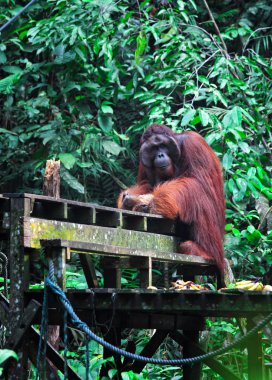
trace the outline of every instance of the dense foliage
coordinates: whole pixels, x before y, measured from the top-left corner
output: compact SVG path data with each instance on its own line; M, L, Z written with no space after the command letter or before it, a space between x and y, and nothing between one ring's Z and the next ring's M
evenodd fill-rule
M272 102L271 31L271 5L266 1L210 1L209 6L221 33L218 33L203 0L181 1L77 0L49 0L45 2L38 1L14 23L2 33L0 44L0 174L0 191L41 192L45 161L50 158L60 159L62 164L62 197L98 202L113 205L120 187L132 184L136 174L138 138L142 130L152 122L164 123L176 130L193 129L201 133L220 157L224 171L227 202L226 253L231 260L237 278L252 275L272 279L268 270L272 262L271 203L271 118ZM0 3L1 25L17 12L26 2L7 0Z

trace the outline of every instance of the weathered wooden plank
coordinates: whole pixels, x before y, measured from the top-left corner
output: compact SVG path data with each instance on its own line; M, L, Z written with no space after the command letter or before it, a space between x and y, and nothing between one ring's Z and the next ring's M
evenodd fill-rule
M11 270L10 273L10 313L9 334L18 326L23 314L23 295L24 287L28 285L23 283L24 273L24 257L23 234L22 217L30 215L31 209L31 203L29 199L21 198L12 198L10 201L10 253L9 262Z
M191 266L192 264L199 265L212 265L212 263L203 259L203 258L196 256L179 254L174 252L165 252L149 248L146 249L130 248L120 246L104 244L84 242L80 241L57 239L41 239L41 244L44 246L67 247L71 249L71 250L83 252L99 253L107 255L116 256L142 257L150 258L156 261L168 261L183 264L189 263ZM199 274L201 271L201 267L199 267Z
M47 379L52 371L52 365L63 373L64 371L64 360L62 356L57 352L51 344L47 343L46 355L47 355L46 367L49 367L47 371ZM40 340L39 333L32 327L31 327L28 338L29 346L29 356L33 364L36 366L37 355L39 343L39 338ZM69 380L81 380L81 377L68 365L67 367ZM48 359L51 363L49 364Z
M171 235L175 235L175 221L166 219L159 215L150 214L118 209L116 208L81 202L39 195L26 193L5 193L4 196L8 198L23 198L30 199L33 205L31 216L34 217L47 219L54 218L58 220L66 220L79 223L86 223L118 227L120 226L125 229L134 229L142 231L159 232ZM81 216L81 210L85 216Z
M85 243L89 242L92 243L113 245L130 248L147 249L155 251L175 252L179 240L172 236L167 236L158 234L136 231L125 230L118 228L113 228L89 225L72 223L35 218L24 218L23 222L24 224L24 246L32 248L40 248L40 239L52 239L52 237ZM200 260L199 262L205 262Z
M28 305L25 309L23 315L21 323L16 329L10 337L7 343L7 346L11 349L16 349L20 344L28 331L30 327L33 323L34 319L41 307L41 304L34 300L31 300Z
M93 264L91 256L89 255L79 253L79 256L80 260L84 273L86 280L87 283L89 288L94 288L98 287L98 282L95 270L94 264Z
M119 312L138 313L164 313L181 315L181 313L193 316L220 316L224 317L243 316L253 317L260 313L266 315L272 312L272 299L271 295L260 292L246 296L241 291L241 294L228 294L224 295L217 292L207 291L184 291L180 292L174 291L138 289L131 290L127 289L106 289L98 288L91 291L87 289L83 291L70 291L66 293L74 308L84 310L84 312L93 310L94 306L97 311L108 311L112 312L112 295L115 294L115 310ZM30 291L25 293L26 301L32 298L42 303L43 291ZM54 298L50 298L49 303L50 308L57 308L58 304Z

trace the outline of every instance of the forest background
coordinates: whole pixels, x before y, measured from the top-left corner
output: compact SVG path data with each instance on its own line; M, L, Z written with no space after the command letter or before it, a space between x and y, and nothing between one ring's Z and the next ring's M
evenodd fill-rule
M196 130L207 140L221 160L224 172L227 213L225 250L237 278L257 277L268 283L272 281L271 182L272 152L271 122L272 70L271 62L272 36L272 5L267 1L208 0L171 1L103 0L39 0L0 35L0 192L22 192L41 193L46 160L53 158L61 160L61 197L115 206L118 191L136 182L139 137L145 127L154 122L166 124L175 131ZM25 5L26 1L2 0L0 4L0 23L4 24Z

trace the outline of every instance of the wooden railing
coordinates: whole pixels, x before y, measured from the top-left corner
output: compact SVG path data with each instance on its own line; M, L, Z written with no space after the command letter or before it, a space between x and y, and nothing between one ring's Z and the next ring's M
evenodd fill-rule
M23 194L1 194L0 199L0 234L3 251L7 252L9 257L10 296L9 303L2 295L0 301L0 318L10 333L9 347L17 349L21 347L25 355L23 342L31 335L34 349L28 355L35 363L38 337L31 325L40 323L41 311L39 306L43 298L42 290L29 290L31 261L34 253L43 248L47 256L53 258L58 284L65 290L79 316L91 326L95 326L96 322L104 324L111 319L110 331L106 339L119 346L121 337L120 331L126 327L158 329L144 350L143 354L152 356L168 333L177 342L184 345L184 356L203 352L197 345L199 331L204 329L204 318L208 316L245 316L251 324L256 313L266 314L272 311L272 300L270 294L260 292L253 294L238 292L234 294L226 294L215 291L190 291L180 292L165 290L146 290L152 283L152 268L155 260L176 265L179 275L190 276L202 274L218 276L216 268L213 264L199 257L177 254L177 248L180 241L177 235L175 222L165 219L160 216L131 212L92 204L25 193ZM89 289L80 290L67 289L65 271L71 252L76 252L79 256ZM263 362L254 356L257 347L261 347L260 337L255 337L248 345L250 365L249 380L261 380L256 374L261 372ZM130 290L121 290L121 272L123 268L138 268L140 275L140 289ZM49 324L61 324L62 315L55 298L49 298ZM98 289L98 281L92 258L92 255L102 255L101 264L104 280L103 288ZM236 380L239 379L216 360L210 359L208 364L224 377ZM200 365L183 368L183 380L197 380L200 376ZM51 362L61 370L64 362L55 350L49 346L48 351ZM141 371L144 364L130 363L130 368L137 372ZM80 379L70 368L70 379ZM122 371L121 361L117 360L117 368ZM178 329L183 330L183 335L179 334ZM105 351L105 357L112 354Z

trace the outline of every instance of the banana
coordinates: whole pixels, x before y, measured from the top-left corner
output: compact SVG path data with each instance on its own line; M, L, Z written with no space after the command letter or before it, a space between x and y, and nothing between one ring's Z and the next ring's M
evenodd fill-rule
M255 281L249 280L241 280L243 281L239 281L234 284L237 286L242 286L251 284L256 282Z
M235 288L245 290L255 291L259 291L263 290L263 285L261 282L252 280L242 280L244 281L240 281L236 282L235 287Z
M249 290L253 285L254 287L255 283L254 281L241 281L235 284L235 288L241 289L244 290Z
M263 284L260 282L256 282L253 286L252 284L252 288L251 286L248 290L253 291L261 291L263 288Z

